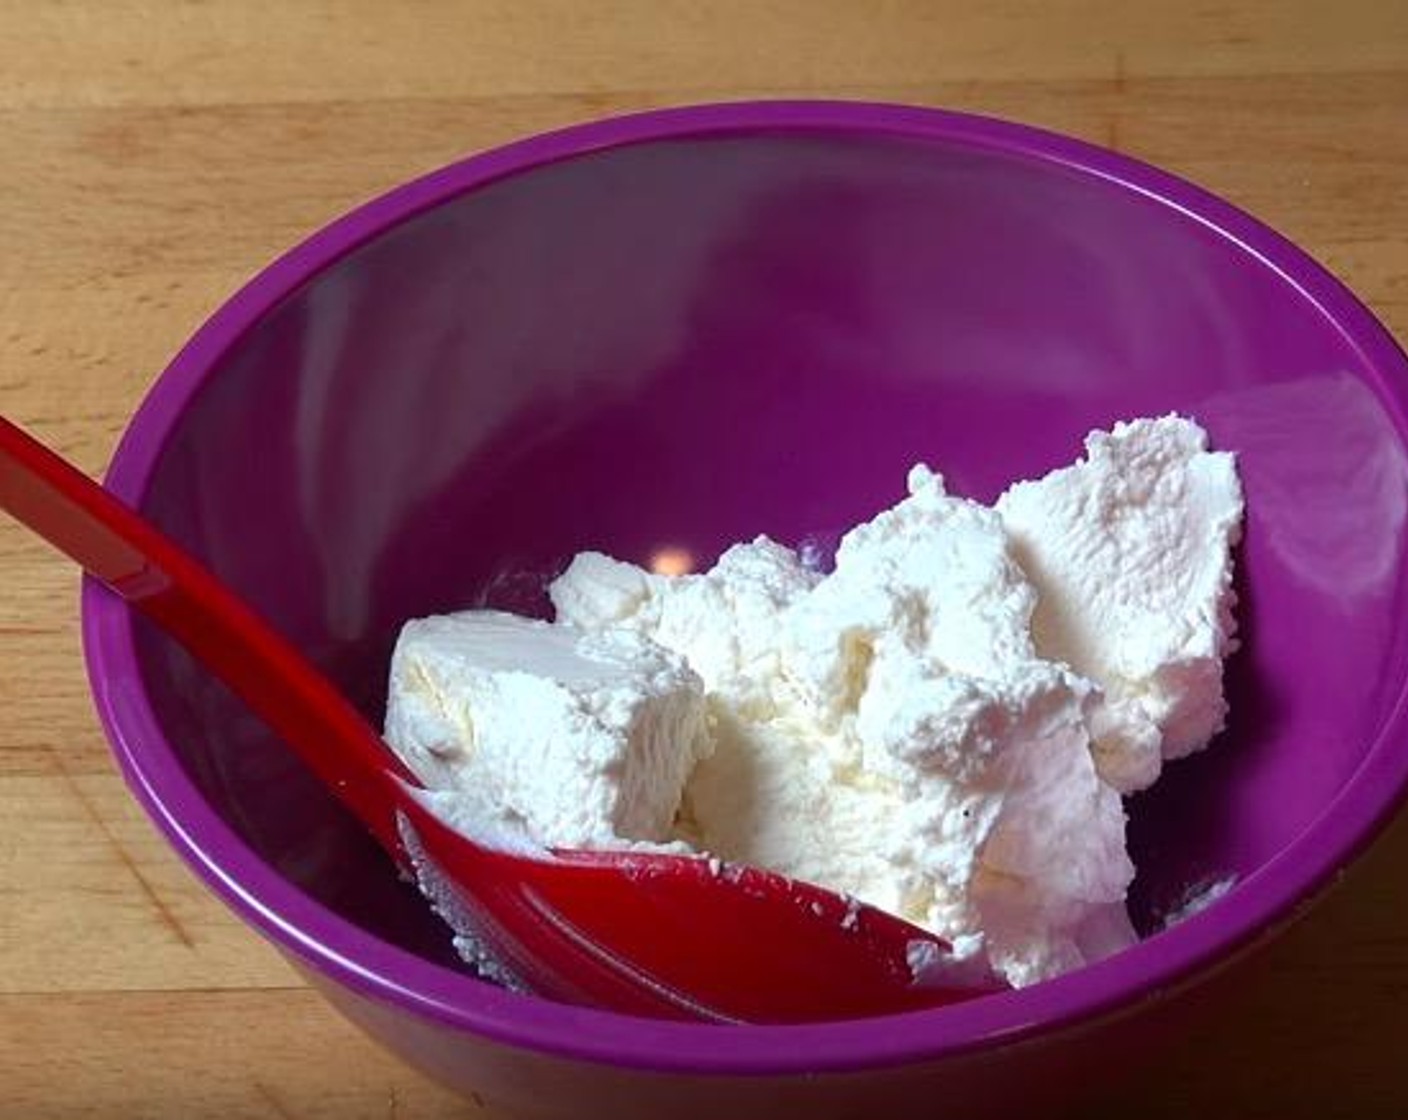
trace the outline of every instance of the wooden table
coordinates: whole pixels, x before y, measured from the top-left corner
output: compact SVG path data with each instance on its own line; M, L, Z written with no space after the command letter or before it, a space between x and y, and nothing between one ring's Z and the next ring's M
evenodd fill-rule
M0 1L0 407L96 474L152 378L188 334L244 277L334 215L399 181L469 152L539 129L625 109L718 98L823 95L889 99L973 109L1055 128L1164 164L1242 204L1313 251L1367 300L1401 338L1408 338L1408 4L1395 0L1144 3L1116 0L702 2L698 0L479 0L457 3L338 0L160 3L137 0ZM313 996L270 949L195 883L136 809L113 770L87 698L76 627L76 572L6 521L0 545L0 1116L456 1118L494 1113L450 1096L377 1050ZM1139 1115L1408 1116L1408 824L1399 824L1347 885L1269 952L1240 1010L1165 1058L1141 1086ZM1116 1099L1091 1115L1136 1115Z

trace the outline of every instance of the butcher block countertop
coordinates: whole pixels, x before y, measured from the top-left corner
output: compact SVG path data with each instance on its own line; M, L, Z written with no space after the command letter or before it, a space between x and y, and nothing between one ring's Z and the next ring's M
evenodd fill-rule
M1380 0L1148 3L1137 0L734 0L481 0L392 3L381 0L0 0L0 409L97 476L151 381L200 322L253 271L339 213L397 183L471 152L549 127L644 107L746 97L837 97L890 100L979 111L1063 131L1170 168L1245 207L1310 250L1408 340L1408 3ZM0 540L0 1117L324 1118L328 1120L501 1117L491 1106L454 1097L377 1048L326 1006L269 947L201 887L142 816L116 773L89 702L80 652L76 570L4 519ZM1408 821L1400 820L1334 894L1261 956L1238 1003L1206 1031L1167 1051L1142 1078L1082 1116L1408 1116Z

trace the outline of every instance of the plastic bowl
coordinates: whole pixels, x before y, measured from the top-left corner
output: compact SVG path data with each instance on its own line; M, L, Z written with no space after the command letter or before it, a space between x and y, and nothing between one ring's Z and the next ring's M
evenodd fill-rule
M938 1100L964 1114L1050 1104L1119 1054L1145 1050L1146 1013L1287 921L1360 851L1402 799L1408 774L1404 698L1405 358L1363 306L1300 250L1230 206L1171 176L1073 140L977 117L872 104L765 102L655 112L572 128L476 156L396 190L327 227L262 273L211 318L162 376L124 436L107 481L234 584L379 720L389 647L404 618L480 602L542 610L544 579L576 550L595 546L637 560L666 544L704 556L763 530L785 541L833 533L897 499L912 461L936 464L956 491L989 500L1009 481L1072 460L1087 429L1176 408L1203 421L1217 446L1238 452L1250 513L1240 560L1244 648L1230 664L1231 727L1207 753L1172 766L1157 788L1131 801L1135 919L1150 936L1129 952L1053 982L929 1013L792 1028L727 1028L638 1020L501 991L457 969L443 929L369 841L222 688L95 586L84 589L85 648L100 716L135 795L201 877L292 960L335 1005L394 1051L453 1086L538 1116L928 1115ZM1198 886L1233 876L1236 887L1204 911L1160 933L1160 917Z

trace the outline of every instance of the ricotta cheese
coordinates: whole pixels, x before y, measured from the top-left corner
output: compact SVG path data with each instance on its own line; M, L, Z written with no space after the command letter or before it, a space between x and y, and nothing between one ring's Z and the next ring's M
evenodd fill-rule
M643 634L688 660L710 693L726 702L731 710L750 719L771 713L778 699L773 686L781 669L775 622L781 612L822 577L804 566L795 552L761 535L752 542L729 547L707 574L659 575L594 552L580 553L548 588L558 621L593 631L623 629Z
M1092 908L1120 903L1134 872L1124 851L1124 813L1117 793L1096 776L1085 725L1092 684L1036 653L1030 632L1037 596L1014 557L995 511L945 493L940 476L920 467L910 473L910 497L842 537L833 572L822 579L805 571L791 553L765 538L731 548L708 574L657 577L599 557L580 557L550 589L560 615L576 625L637 632L688 657L709 688L717 743L714 755L698 767L686 790L684 834L704 850L840 889L943 934L964 955L985 951L989 963L1014 983L1028 983L1082 964L1080 932Z
M385 738L430 792L427 802L449 823L498 846L619 847L628 842L668 840L688 774L711 749L701 682L679 657L625 630L594 633L499 612L472 611L411 621L402 628L392 660Z
M1236 648L1231 553L1241 533L1243 500L1232 454L1208 451L1205 431L1185 418L1170 416L1123 423L1086 437L1086 458L1037 481L1015 483L996 504L1018 560L1039 595L1032 633L1040 655L1068 665L1097 684L1103 693L1090 722L1100 775L1123 793L1145 788L1158 777L1163 759L1179 758L1203 747L1223 726L1227 709L1222 687L1222 661Z
M910 471L908 497L844 535L826 575L766 536L730 547L709 571L667 576L593 552L579 554L548 589L558 619L554 625L480 611L408 624L394 658L386 733L454 823L515 842L577 847L672 842L818 883L904 916L949 940L955 956L991 968L1018 987L1062 973L1133 942L1123 898L1132 879L1121 794L1149 785L1165 759L1201 748L1223 723L1222 660L1235 646L1230 554L1240 531L1242 504L1232 456L1210 452L1198 425L1173 415L1091 434L1083 461L1012 488L991 508L947 493L940 476L922 465Z

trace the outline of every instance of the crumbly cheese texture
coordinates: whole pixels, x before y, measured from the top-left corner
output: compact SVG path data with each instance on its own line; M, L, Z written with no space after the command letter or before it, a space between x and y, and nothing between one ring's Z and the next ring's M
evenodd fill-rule
M496 647L488 631L467 650L429 619L404 632L394 668L387 736L431 787L453 791L463 815L509 812L538 842L581 847L668 840L826 885L903 916L947 938L957 957L983 963L1018 987L1071 970L1133 942L1123 900L1135 872L1126 851L1122 795L1155 779L1160 760L1202 747L1224 719L1220 664L1233 645L1231 555L1241 521L1241 497L1231 456L1207 452L1204 432L1188 419L1169 417L1123 424L1088 438L1086 459L1035 482L1015 484L993 508L946 493L941 476L916 466L906 499L846 533L825 575L767 536L731 547L708 572L663 576L598 553L580 553L549 589L558 622L523 624L535 650L556 630L573 666L612 650L606 682L523 647ZM569 721L602 691L621 691L610 720ZM532 680L509 698L499 678L527 662Z
M765 538L731 548L709 573L677 577L651 575L598 555L580 556L550 589L560 619L575 625L641 633L689 658L706 682L714 715L716 751L698 767L686 790L683 834L691 843L730 859L766 866L849 893L943 934L964 955L979 952L1014 984L1030 982L1083 964L1084 927L1093 911L1120 903L1134 872L1124 849L1124 814L1118 794L1096 776L1085 726L1091 683L1036 654L1030 633L1037 595L1012 555L995 511L945 493L940 477L920 467L910 474L911 497L844 535L833 571L823 578L807 571L790 551Z
M1158 777L1163 760L1181 757L1203 747L1223 726L1227 710L1222 685L1222 662L1236 646L1231 555L1242 529L1243 498L1232 454L1208 451L1205 431L1181 417L1171 416L1125 423L1087 437L1085 459L1036 481L1016 483L995 505L1017 557L1038 595L1032 633L1042 657L1065 663L1098 685L1102 693L1091 721L1100 775L1123 793L1145 788Z
M730 711L744 718L764 718L774 710L779 699L776 683L783 671L775 619L791 603L822 580L820 574L805 567L794 551L761 535L750 543L730 546L708 573L666 577L595 552L580 553L548 588L558 621L591 631L624 630L645 635L688 660L712 696L721 699Z
M623 631L593 633L499 612L475 611L410 621L402 629L392 659L385 737L430 792L429 802L446 820L487 841L504 846L611 847L668 840L687 777L713 746L706 728L702 683L682 659L639 635Z

